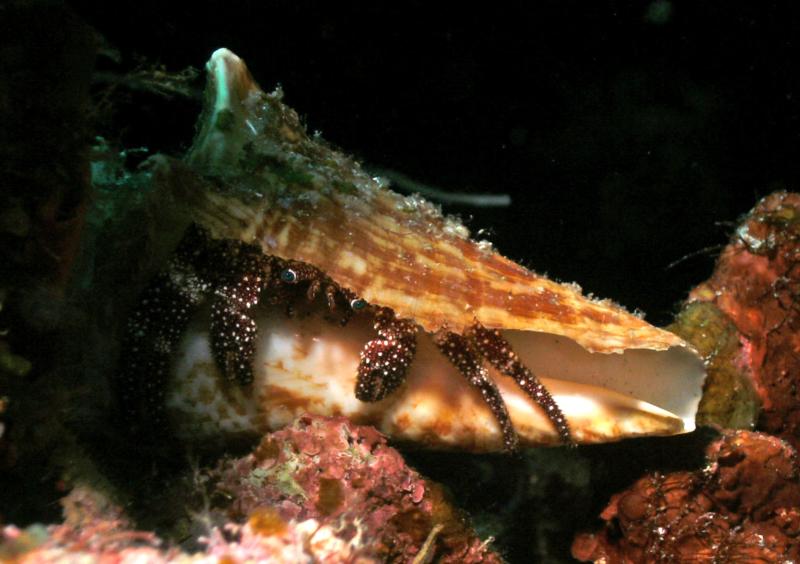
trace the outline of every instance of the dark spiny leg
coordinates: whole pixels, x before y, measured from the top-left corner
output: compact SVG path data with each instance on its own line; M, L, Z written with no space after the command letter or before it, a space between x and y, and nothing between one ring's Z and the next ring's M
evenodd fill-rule
M517 383L544 411L556 429L563 443L568 444L573 444L569 425L560 408L547 389L530 370L521 361L510 345L502 336L498 330L489 330L476 322L468 335L481 355L493 365L500 372L513 378Z
M163 404L171 357L187 327L189 318L208 290L209 284L198 276L192 262L199 253L193 239L196 233L190 233L167 268L153 279L140 296L139 304L128 321L121 351L115 383L120 401L123 418L127 428L132 431L141 428L160 429L165 423Z
M271 271L268 259L262 256L258 250L248 247L240 246L231 250L226 259L230 262L224 266L229 273L225 278L225 282L215 289L215 299L212 305L210 332L211 350L216 363L228 380L236 380L241 385L247 385L253 382L252 362L255 352L255 343L257 335L257 327L255 322L249 315L249 310L258 303L260 293L269 279Z
M469 384L479 390L484 400L491 410L499 424L503 435L504 445L507 450L513 452L517 451L519 439L510 418L504 401L496 385L490 378L486 370L482 365L480 357L472 350L469 340L455 333L442 330L434 335L434 342L456 368L466 377Z
M406 372L413 359L416 348L417 325L408 320L398 320L389 309L378 309L375 315L374 327L380 337L369 341L362 350L357 379L355 394L360 401L370 402L379 401L400 386L405 379Z

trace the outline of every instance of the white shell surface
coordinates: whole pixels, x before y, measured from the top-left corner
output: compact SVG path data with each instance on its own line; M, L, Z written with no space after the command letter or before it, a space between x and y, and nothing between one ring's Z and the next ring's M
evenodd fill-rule
M404 386L380 402L367 404L356 399L354 393L359 354L364 344L375 335L368 316L357 316L344 328L323 319L320 314L288 319L282 308L260 306L256 318L260 330L252 389L224 382L211 358L207 328L207 312L200 313L185 336L175 366L167 403L179 434L200 440L221 439L234 435L258 434L280 428L305 412L326 415L345 415L357 423L373 425L393 438L430 447L486 451L503 450L499 426L479 395L437 350L428 334L420 333L418 350ZM671 392L661 406L644 400L640 393L655 402L660 391L652 386L635 386L635 379L645 376L672 378L660 360L652 366L651 357L661 359L665 352L631 351L621 354L589 353L570 340L550 335L514 332L508 336L527 364L538 372L570 423L574 440L579 443L607 442L634 436L672 434L693 429L694 397L680 410ZM525 395L511 379L489 370L501 391L523 445L558 444L558 435L540 408ZM679 346L676 351L682 374L695 357ZM693 367L693 372L702 376L702 365ZM646 376L639 371L647 369L655 372Z

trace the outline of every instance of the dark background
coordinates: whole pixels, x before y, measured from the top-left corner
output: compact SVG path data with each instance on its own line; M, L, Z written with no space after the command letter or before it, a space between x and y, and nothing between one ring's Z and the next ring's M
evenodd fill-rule
M7 214L0 218L0 286L14 282L0 320L0 345L35 361L32 375L12 380L0 372L0 394L14 399L0 419L17 431L0 436L0 496L0 520L22 524L59 519L60 473L54 442L73 433L56 432L65 398L59 394L86 365L82 345L65 358L59 333L84 319L41 288L42 270L65 286L81 240L82 208L93 192L86 177L84 142L99 132L114 146L180 154L191 143L203 80L197 79L189 97L167 97L143 90L124 78L158 63L173 71L201 66L215 48L227 46L244 58L264 89L282 83L288 103L331 142L356 155L369 167L392 169L441 189L511 194L514 205L504 209L444 208L462 216L476 234L481 228L503 253L537 270L647 313L649 320L666 324L691 287L709 276L717 252L734 233L737 219L769 191L798 186L800 63L798 17L781 4L764 2L568 1L443 6L411 1L389 5L256 1L200 2L138 1L86 2L20 0L22 17L3 19L13 12L0 0L0 171L17 175L0 193L0 212L9 201L30 212L32 228L10 232ZM572 449L534 449L517 459L434 453L403 453L423 473L444 483L476 522L482 537L497 533L497 546L513 562L531 562L531 554L550 555L543 561L566 561L574 532L598 527L596 518L611 496L649 469L698 468L707 436L699 434ZM103 398L90 387L65 413L82 415ZM93 45L80 21L88 21L105 42L93 72ZM104 452L117 446L103 435L97 440ZM149 153L133 150L130 165Z
M175 3L138 1L69 4L120 54L120 62L100 60L100 68L123 71L146 61L163 63L170 70L201 66L215 48L225 46L243 57L265 90L280 82L289 102L315 131L369 165L393 169L443 189L511 194L513 206L503 209L444 208L461 215L474 232L484 228L501 252L559 280L579 282L585 290L646 312L649 320L665 324L691 287L709 275L716 253L733 233L736 219L769 191L798 185L800 145L800 58L797 19L779 4L763 2L587 2L567 1L439 6L432 2L368 3L265 1ZM141 98L118 115L123 143L176 152L189 144L198 106L191 102Z

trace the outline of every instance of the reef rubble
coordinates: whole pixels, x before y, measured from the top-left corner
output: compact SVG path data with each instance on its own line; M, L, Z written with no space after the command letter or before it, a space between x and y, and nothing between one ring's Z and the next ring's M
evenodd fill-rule
M122 507L86 484L77 487L61 500L65 522L54 526L33 525L25 529L7 525L0 536L0 559L21 563L69 561L108 562L208 562L225 563L270 560L284 562L501 562L489 543L478 538L465 517L446 498L442 488L407 466L399 452L388 446L384 437L372 428L352 425L346 418L306 416L280 431L266 436L253 452L241 458L226 458L196 482L206 487L200 508L188 511L194 515L193 531L202 531L195 539L196 548L182 547L159 537L155 532L137 530Z
M614 563L659 562L795 562L800 555L800 471L795 450L787 442L765 434L746 431L728 431L718 440L710 444L706 451L706 464L702 469L668 473L654 472L642 477L626 490L613 496L600 517L605 523L601 531L579 534L573 542L572 553L577 560Z
M705 467L672 473L651 472L620 493L614 495L601 515L604 525L599 531L577 534L572 547L573 556L579 560L601 562L682 561L693 557L693 562L742 561L797 561L800 529L800 474L796 450L800 442L800 393L797 386L800 359L797 355L800 312L796 300L800 286L800 194L779 191L762 198L740 223L720 257L710 278L693 290L671 329L692 343L705 358L709 373L697 417L699 425L709 425L724 431L721 438L707 445Z

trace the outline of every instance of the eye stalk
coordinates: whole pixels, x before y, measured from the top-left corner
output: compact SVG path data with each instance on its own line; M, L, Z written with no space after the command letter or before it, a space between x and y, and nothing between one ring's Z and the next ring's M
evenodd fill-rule
M297 281L298 277L297 273L293 270L288 268L282 271L280 275L281 282L290 283L294 283Z
M355 298L350 301L350 306L354 311L358 311L363 309L367 306L367 302L364 300L360 298Z

